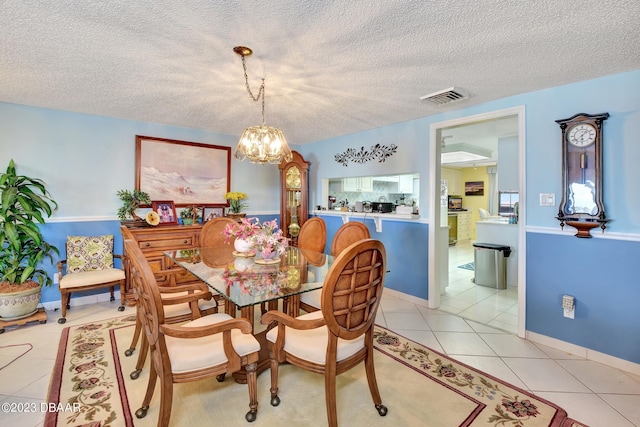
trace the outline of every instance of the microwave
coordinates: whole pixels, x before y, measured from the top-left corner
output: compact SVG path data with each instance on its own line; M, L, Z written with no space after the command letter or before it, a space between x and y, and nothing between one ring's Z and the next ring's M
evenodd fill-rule
M455 196L452 195L448 196L448 209L451 210L462 210L462 197L460 196Z

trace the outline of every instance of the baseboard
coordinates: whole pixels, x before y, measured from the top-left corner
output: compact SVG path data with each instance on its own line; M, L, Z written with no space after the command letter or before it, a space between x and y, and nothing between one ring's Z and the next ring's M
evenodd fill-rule
M635 363L580 346L529 331L526 331L526 339L552 348L585 358L585 359L593 361L636 375L640 375L640 364Z
M70 305L72 307L93 304L100 302L106 302L110 301L110 294L111 293L107 292L91 295L75 297L71 298ZM42 302L41 305L47 310L57 310L61 309L61 300L53 300L55 301ZM120 293L117 289L114 293L115 301L118 302L120 301Z
M423 307L428 308L428 300L416 297L399 291L388 288L385 288L384 291L387 295L403 300L410 302Z

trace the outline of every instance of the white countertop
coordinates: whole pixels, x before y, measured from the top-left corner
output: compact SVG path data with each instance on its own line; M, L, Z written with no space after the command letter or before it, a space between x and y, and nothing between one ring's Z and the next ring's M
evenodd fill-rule
M355 212L332 210L315 210L311 212L315 215L319 215L346 216L350 217L361 218L372 218L393 219L397 219L412 220L421 218L419 214L398 214L393 212L391 213L365 212Z

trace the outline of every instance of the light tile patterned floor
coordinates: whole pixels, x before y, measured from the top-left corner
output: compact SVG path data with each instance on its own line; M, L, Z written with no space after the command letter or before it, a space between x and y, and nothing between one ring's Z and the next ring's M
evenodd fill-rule
M566 409L570 416L595 427L625 427L640 426L640 377L604 365L521 339L505 330L490 327L441 310L433 310L393 297L390 293L384 295L376 322L404 336L447 354L456 359L556 403ZM59 312L48 312L48 323L7 329L0 337L0 368L29 347L18 345L31 343L34 347L26 355L0 370L0 402L37 403L45 402L50 374L54 363L60 332L66 326L121 316L116 303L103 302L89 305L74 307L70 310L66 325L58 325ZM9 414L0 412L0 425L28 427L42 425L44 414ZM128 307L124 314L134 313Z

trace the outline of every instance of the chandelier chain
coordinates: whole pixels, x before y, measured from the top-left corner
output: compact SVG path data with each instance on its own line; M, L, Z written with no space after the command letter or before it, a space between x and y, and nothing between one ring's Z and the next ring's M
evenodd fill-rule
M262 82L257 96L254 95L250 88L245 60L245 56L241 55L244 73L246 89L253 101L258 102L262 96L262 125L265 125L264 111L265 109L265 80L266 79L262 78Z

